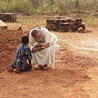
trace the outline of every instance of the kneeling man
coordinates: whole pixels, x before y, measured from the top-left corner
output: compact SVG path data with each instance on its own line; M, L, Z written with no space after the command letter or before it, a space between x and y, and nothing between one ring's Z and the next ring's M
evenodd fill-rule
M38 68L36 69L48 69L47 67L49 63L53 69L54 68L55 60L55 46L57 39L56 35L49 32L49 30L44 27L37 27L39 28L35 28L31 30L30 29L29 38L29 42L31 49L31 50L33 54L32 64L38 64Z

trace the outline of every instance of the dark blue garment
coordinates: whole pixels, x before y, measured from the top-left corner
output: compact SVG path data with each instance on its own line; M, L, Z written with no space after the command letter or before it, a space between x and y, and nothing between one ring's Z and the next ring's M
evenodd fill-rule
M12 65L12 67L16 67L16 65L17 65L21 67L23 66L23 67L27 68L28 66L28 60L32 59L32 55L30 49L27 45L23 44L20 44L17 50L14 61Z

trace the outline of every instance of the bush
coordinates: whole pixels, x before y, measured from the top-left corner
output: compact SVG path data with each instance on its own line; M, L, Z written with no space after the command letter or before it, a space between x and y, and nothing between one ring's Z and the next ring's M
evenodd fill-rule
M0 12L16 12L29 13L33 13L37 12L35 13L46 12L60 12L58 13L62 12L66 12L81 11L87 11L94 10L98 10L98 0L85 0L87 1L83 0L0 0Z
M32 12L33 8L31 2L30 2L26 0L12 0L8 1L0 1L0 12Z

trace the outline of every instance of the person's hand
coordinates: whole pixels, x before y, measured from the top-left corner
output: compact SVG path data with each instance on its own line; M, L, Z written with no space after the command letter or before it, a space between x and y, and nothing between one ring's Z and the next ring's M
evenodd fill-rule
M47 48L49 47L49 43L44 43L43 42L42 47Z
M37 47L33 47L35 48L32 48L32 53L34 53L38 51Z

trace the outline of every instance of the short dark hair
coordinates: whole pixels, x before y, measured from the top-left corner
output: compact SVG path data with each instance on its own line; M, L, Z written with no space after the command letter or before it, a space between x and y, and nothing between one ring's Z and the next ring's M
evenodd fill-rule
M21 42L24 44L28 44L29 43L29 39L27 35L26 37L25 35L21 37Z
M31 34L34 38L38 32L39 33L37 29L34 29L31 33Z

